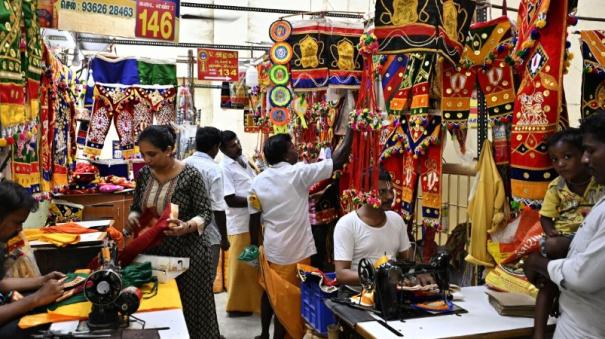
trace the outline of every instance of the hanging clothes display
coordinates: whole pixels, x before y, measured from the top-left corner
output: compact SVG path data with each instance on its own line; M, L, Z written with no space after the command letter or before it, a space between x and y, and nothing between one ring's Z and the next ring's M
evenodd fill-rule
M467 35L468 29L471 23L476 5L474 1L460 0L376 0L374 21L375 27L374 34L378 37L380 54L396 54L418 52L437 52L453 64L457 63L462 53L464 39Z
M450 132L456 137L463 154L466 142L467 123L470 111L471 96L477 84L485 96L487 112L495 133L504 138L499 138L499 144L495 146L496 164L505 165L509 162L509 148L506 135L506 126L502 136L502 125L510 125L512 118L513 106L515 95L512 67L505 61L512 39L512 24L506 15L490 21L473 24L470 28L469 34L466 40L459 66L455 66L445 63L442 74L442 97L441 106L444 122Z
M410 110L412 114L425 114L430 106L430 88L433 77L435 65L435 54L428 54L414 53L410 55L404 72L400 87L394 94L388 106L391 111L396 111L401 112Z
M403 80L404 72L408 61L408 57L402 54L400 55L393 54L389 55L381 55L380 68L381 84L385 103L386 102L390 102L394 94L400 87L401 83Z
M410 115L403 115L398 121L394 130L387 140L381 156L383 167L390 172L393 178L393 187L396 193L395 200L395 206L407 222L411 221L415 213L415 205L417 190L418 176L422 187L422 223L428 226L435 227L440 226L441 194L442 154L443 150L440 143L442 137L441 120L439 114L431 114L425 117L421 118Z
M5 128L25 123L38 116L39 106L39 93L40 77L42 72L41 65L42 53L40 31L36 11L38 2L32 1L13 0L0 3L0 41L2 45L0 49L0 125Z
M568 23L568 0L543 1L539 0L524 0L520 2L518 18L518 40L512 58L518 66L521 76L521 81L514 104L514 112L511 139L511 167L510 171L512 195L516 199L531 203L542 200L549 183L556 175L547 152L545 140L556 131L562 107L562 80L565 58L566 31Z
M81 141L84 137L82 127L88 127L83 155L96 160L101 154L109 128L114 123L118 134L120 149L124 158L131 158L136 155L135 144L137 135L145 128L154 123L154 118L156 124L168 124L176 120L176 65L149 59L121 58L112 58L105 56L97 56L90 61L89 85L94 84L92 88L87 88L85 102L93 103L90 122L81 123L77 138Z
M582 119L600 109L605 109L605 31L591 30L593 31L580 31L581 50L583 58L582 91L582 96L581 111Z
M295 91L304 91L325 90L328 86L333 87L354 89L358 88L361 80L363 61L356 47L363 32L363 25L359 23L348 23L322 19L296 21L292 23L292 32L287 41L291 45L293 56L289 63L292 76L292 86Z

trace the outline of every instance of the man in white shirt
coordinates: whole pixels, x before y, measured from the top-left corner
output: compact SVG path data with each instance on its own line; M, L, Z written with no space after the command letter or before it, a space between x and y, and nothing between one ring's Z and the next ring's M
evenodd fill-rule
M248 200L248 206L250 214L250 226L251 244L259 245L259 232L262 218L264 235L263 239L264 257L273 271L279 275L286 283L290 283L295 291L298 287L298 279L296 275L296 263L310 263L310 256L316 253L308 212L309 188L316 182L329 178L335 170L341 169L350 154L352 135L349 130L342 142L335 150L332 159L328 159L311 164L298 163L298 154L289 134L280 134L270 137L265 143L263 150L265 159L270 167L257 176L253 181ZM301 319L287 319L282 310L297 307L289 298L280 298L265 292L262 301L262 317L263 329L262 338L268 338L268 321L271 315L264 312L272 306L276 313L274 338L283 338L286 330L293 337L297 337L298 333L292 333L292 329L302 327ZM274 291L267 285L271 284L261 262L261 271L267 291ZM280 321L286 322L280 325ZM300 313L299 309L294 311Z
M359 278L357 269L360 260L364 258L374 262L386 255L391 258L411 259L410 242L408 238L406 225L401 216L390 210L394 196L390 176L385 172L381 172L379 179L379 195L381 202L380 207L376 208L366 203L356 210L342 217L335 226L334 235L334 261L337 281L342 284L359 285Z
M221 140L221 131L213 127L201 127L197 129L196 138L196 152L191 156L185 159L185 163L193 166L201 172L204 182L207 194L211 202L211 208L213 212L213 220L206 228L204 232L207 239L211 247L212 256L215 272L219 262L220 250L227 251L230 245L227 236L225 211L227 207L224 199L223 186L223 180L221 167L213 160L218 153Z
M250 244L249 219L247 197L255 174L242 152L240 141L234 132L226 130L221 133L221 144L220 149L224 156L221 165L223 171L224 193L224 199L228 206L226 210L227 224L227 232L230 244L230 254L228 258L228 281L227 290L228 294L226 308L229 317L233 317L250 315L254 312L259 314L262 289L258 283L257 269L239 260L240 253Z
M561 314L557 321L554 338L605 338L605 324L604 320L605 297L605 198L601 198L594 206L573 238L566 259L551 260L535 253L530 255L526 260L524 269L529 280L533 283L539 283L539 275L544 276L556 284L560 288L559 309ZM596 182L601 185L605 184L605 111L598 111L582 121L581 128L583 135L584 154L582 160L588 167Z

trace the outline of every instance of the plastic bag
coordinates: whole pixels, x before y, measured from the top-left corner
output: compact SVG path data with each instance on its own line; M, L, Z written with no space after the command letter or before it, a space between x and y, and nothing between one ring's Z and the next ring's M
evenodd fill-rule
M255 245L249 245L242 251L238 258L240 260L251 266L256 267L258 267L259 263L258 259L259 255L259 250L257 246Z

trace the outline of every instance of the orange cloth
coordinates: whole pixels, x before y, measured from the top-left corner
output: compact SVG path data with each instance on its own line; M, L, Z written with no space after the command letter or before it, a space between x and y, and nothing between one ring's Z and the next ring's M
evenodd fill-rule
M227 267L226 271L228 272L227 287L228 296L226 306L226 311L236 311L260 313L260 305L262 290L258 282L258 274L257 269L239 259L239 255L250 243L250 234L248 232L240 234L227 236L231 245L228 254Z
M47 233L60 233L77 234L81 234L97 232L97 230L92 229L84 227L76 223L70 222L72 223L67 223L53 226L49 226L41 228L41 230Z
M280 322L284 327L291 338L302 338L304 334L304 323L301 314L301 298L300 281L297 275L297 265L300 264L310 265L310 258L304 259L298 263L287 265L281 265L268 262L264 255L264 248L260 247L259 263L260 265L260 277L259 282L268 295L274 312Z
M107 228L107 232L110 238L115 241L119 250L123 250L125 243L124 237L122 232L111 226Z

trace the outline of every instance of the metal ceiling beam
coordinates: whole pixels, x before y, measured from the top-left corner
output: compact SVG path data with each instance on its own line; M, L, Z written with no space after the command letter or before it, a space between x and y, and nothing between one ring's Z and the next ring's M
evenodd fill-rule
M203 3L181 2L179 6L183 7L194 8L237 11L267 13L291 15L306 14L322 14L327 17L349 18L356 19L363 19L363 13L353 12L329 11L321 12L312 12L300 10L291 10L272 8L251 7L224 5L209 4Z
M269 50L271 46L267 45L240 45L218 44L188 43L183 42L179 43L175 43L162 41L140 40L136 39L108 38L82 37L78 37L78 42L123 45L153 46L156 47L171 47L194 48L203 48L216 49L254 51L265 51Z

